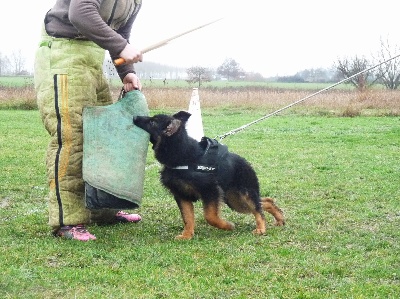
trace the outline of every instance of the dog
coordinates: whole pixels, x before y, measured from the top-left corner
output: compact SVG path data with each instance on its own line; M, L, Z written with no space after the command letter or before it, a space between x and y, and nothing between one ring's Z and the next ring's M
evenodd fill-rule
M163 166L160 175L161 182L172 194L180 210L184 225L183 232L175 239L191 239L194 235L195 222L193 202L201 200L203 205L204 217L209 224L222 230L234 230L234 224L225 220L220 217L221 204L225 202L231 209L241 213L254 214L256 227L252 233L263 236L266 232L266 222L264 211L270 213L275 219L275 225L280 226L285 224L284 216L280 208L275 204L273 198L260 198L259 184L257 176L251 165L243 158L235 153L229 152L226 146L219 143L215 140L205 137L199 142L188 135L185 126L191 114L185 111L181 111L173 115L158 114L151 117L145 116L136 116L133 120L133 124L149 133L155 157Z

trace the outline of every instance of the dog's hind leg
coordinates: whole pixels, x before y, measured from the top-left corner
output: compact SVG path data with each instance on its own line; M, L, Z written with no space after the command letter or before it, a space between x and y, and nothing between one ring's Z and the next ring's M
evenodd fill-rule
M256 227L253 231L253 234L259 235L263 235L266 231L266 227L265 218L262 207L258 203L258 194L254 194L251 196L248 192L244 193L234 189L231 189L226 192L226 196L225 198L226 202L231 209L236 211L240 213L248 214L252 213L254 215L256 223Z
M284 217L282 212L280 208L275 204L273 199L271 198L265 197L267 198L261 198L261 200L262 208L269 213L275 218L275 225L278 226L283 226L285 223Z
M230 222L223 220L220 216L220 206L219 202L215 201L211 201L213 202L204 202L203 205L204 212L204 216L207 222L211 225L220 229L227 230L233 230L234 228L234 224Z
M176 199L177 202L179 207L184 224L184 228L183 232L179 235L174 238L176 239L191 239L194 235L195 219L193 202L189 201L185 201L179 200Z

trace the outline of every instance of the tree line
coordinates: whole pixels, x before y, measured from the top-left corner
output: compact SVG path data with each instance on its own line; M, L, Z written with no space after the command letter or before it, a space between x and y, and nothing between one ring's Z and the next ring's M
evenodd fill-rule
M391 46L388 40L381 39L380 44L380 50L369 59L364 56L359 56L339 58L335 61L330 69L325 69L321 68L315 69L308 69L298 72L292 76L286 76L273 78L274 81L280 82L301 83L305 82L324 83L330 82L333 83L345 79L349 79L346 83L354 86L357 90L362 91L375 84L381 84L387 89L393 90L398 89L400 82L400 58L391 59L400 54L400 50L398 46ZM209 69L199 66L195 66L187 69L188 79L188 83L197 83L199 87L204 82L210 81L214 76L228 80L248 80L255 81L264 79L260 74L246 73L234 59L230 58L217 68L216 73Z
M350 78L347 83L352 85L357 89L362 91L375 84L382 84L385 88L393 90L398 89L400 82L400 59L396 59L388 60L398 54L400 50L398 46L391 46L388 40L380 40L380 50L369 58L363 56L345 57L337 59L329 69L319 68L302 70L291 76L282 76L271 78L264 78L260 73L250 72L246 72L235 59L231 58L225 59L220 66L215 69L199 66L193 66L186 69L181 67L174 67L152 62L143 62L135 65L138 74L141 79L165 79L184 79L189 83L196 84L200 87L203 83L215 80L223 80L232 81L236 80L247 81L271 81L297 83L309 82L316 83L328 83ZM29 71L26 71L25 60L20 50L12 53L9 57L0 53L0 76L9 75L29 75ZM109 77L118 77L110 58L105 60L103 67L104 73ZM368 69L371 69L356 76L354 75Z

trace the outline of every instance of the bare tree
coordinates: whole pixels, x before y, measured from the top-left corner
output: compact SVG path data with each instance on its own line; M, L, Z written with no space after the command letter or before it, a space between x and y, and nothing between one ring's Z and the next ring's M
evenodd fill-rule
M378 64L383 63L376 69L376 75L381 83L388 89L394 90L398 88L400 84L400 59L394 59L384 63L383 62L393 57L400 52L400 50L398 46L391 47L388 41L389 40L383 41L381 37L381 46L380 50L375 58Z
M335 65L336 68L340 74L344 79L349 78L354 75L370 67L371 65L369 61L364 57L360 57L356 56L350 59L349 58L339 59ZM370 70L352 78L348 82L354 86L360 91L364 91L370 86L374 84L379 78L375 77L373 72L374 71Z
M238 79L239 77L244 75L244 71L243 70L240 66L234 59L230 58L229 58L224 61L222 65L217 68L217 73L228 80L233 79Z
M0 51L0 76L4 75L8 73L9 73L10 66L10 62L7 56L3 55Z
M4 64L4 60L3 56L4 57L0 51L0 76L4 75L3 74L5 65Z
M202 83L203 82L207 82L211 81L211 70L204 67L199 66L195 66L187 69L188 78L186 81L189 83L198 83L198 84L199 89Z
M21 50L17 50L12 52L11 57L15 75L19 75L23 73L25 66L25 59L22 54Z

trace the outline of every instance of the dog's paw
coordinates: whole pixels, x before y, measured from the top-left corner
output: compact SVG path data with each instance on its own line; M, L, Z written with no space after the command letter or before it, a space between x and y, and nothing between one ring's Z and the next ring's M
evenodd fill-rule
M235 228L235 224L232 223L227 221L223 229L228 230L234 230Z
M193 235L194 234L188 234L182 233L184 234L177 235L175 238L175 240L188 240L192 239Z
M262 236L260 235L265 235L266 231L265 229L261 229L257 228L253 230L253 234L256 235L258 235Z
M283 219L279 219L281 220L276 220L274 224L276 226L284 226L285 224L285 220Z

